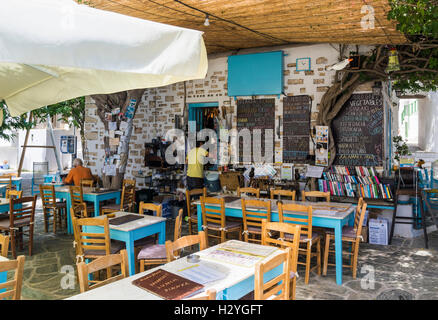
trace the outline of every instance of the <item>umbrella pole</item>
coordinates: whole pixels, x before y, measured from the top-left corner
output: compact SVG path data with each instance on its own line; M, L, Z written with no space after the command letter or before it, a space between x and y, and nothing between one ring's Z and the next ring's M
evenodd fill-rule
M27 146L28 139L30 131L30 129L29 127L26 131L26 133L23 147L20 159L17 175L19 178L21 175L21 174L24 158ZM30 123L32 120L32 112L29 113L28 123Z
M59 174L62 173L62 166L59 157L58 151L56 145L55 138L52 125L51 117L48 115L47 114L47 119L49 131L52 143L55 156L57 163L58 168L58 172Z

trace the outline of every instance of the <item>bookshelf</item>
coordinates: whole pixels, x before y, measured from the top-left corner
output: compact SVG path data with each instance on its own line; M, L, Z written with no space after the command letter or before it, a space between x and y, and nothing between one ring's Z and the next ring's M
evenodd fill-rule
M338 197L342 197L357 198L362 197L365 199L375 199L392 201L394 197L393 188L392 184L386 179L383 178L378 175L374 167L356 166L333 166L323 173L322 179L318 179L318 187L320 191L326 192L330 192L331 196Z

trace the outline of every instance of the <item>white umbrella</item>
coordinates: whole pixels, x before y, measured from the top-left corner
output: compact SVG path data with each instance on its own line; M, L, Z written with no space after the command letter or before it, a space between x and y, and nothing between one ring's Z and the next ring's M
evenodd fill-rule
M12 1L0 1L0 100L4 99L12 116L16 116L40 107L81 96L93 94L105 94L134 89L164 86L173 83L193 79L201 79L205 77L208 65L206 51L202 36L202 32L153 22L96 9L83 5L79 5L71 0L14 0Z

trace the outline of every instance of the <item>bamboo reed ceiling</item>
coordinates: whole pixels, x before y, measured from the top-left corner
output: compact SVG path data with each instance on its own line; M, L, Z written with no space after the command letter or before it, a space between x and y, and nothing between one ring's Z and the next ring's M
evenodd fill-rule
M362 44L397 44L406 43L404 36L396 30L394 22L387 19L386 15L389 9L388 0L356 0L346 1L324 0L185 0L178 1L171 0L90 0L90 5L95 8L119 13L157 22L203 31L208 54L248 48L281 45L293 43L339 43ZM363 5L371 5L374 10L374 29L368 29L364 30L361 26L361 21L366 14L361 12ZM207 13L209 16L210 26L203 26Z

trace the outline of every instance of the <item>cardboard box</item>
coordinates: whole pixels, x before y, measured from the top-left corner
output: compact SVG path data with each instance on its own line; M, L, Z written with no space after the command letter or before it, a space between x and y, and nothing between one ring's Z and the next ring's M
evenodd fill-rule
M387 245L388 245L389 225L389 223L387 219L383 218L378 218L380 219L370 219L369 222L369 238L368 240L370 244Z

